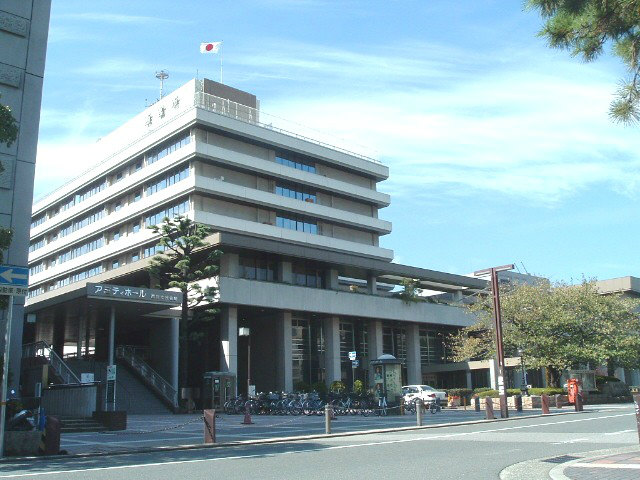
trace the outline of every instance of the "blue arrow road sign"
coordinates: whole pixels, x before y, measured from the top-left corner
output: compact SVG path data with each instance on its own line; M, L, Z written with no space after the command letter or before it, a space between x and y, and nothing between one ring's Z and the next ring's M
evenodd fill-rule
M0 285L23 286L27 287L28 283L28 279L29 269L25 267L19 267L7 265L0 265Z

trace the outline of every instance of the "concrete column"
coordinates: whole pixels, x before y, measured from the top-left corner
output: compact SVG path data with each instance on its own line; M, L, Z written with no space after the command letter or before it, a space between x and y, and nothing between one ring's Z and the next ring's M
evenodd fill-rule
M220 259L220 276L235 278L240 278L240 272L239 255L235 253L224 253Z
M377 295L377 279L375 275L371 274L370 273L367 277L367 293L370 295Z
M172 318L170 321L170 334L171 338L170 343L170 350L168 353L171 359L171 366L170 370L169 381L176 390L178 389L179 363L179 328L180 318Z
M283 311L278 313L276 320L276 384L278 390L289 392L293 391L292 368L292 313L287 311Z
M278 265L278 282L292 284L293 282L292 267L292 263L288 261L281 261Z
M111 305L110 310L109 328L108 347L108 365L114 365L115 361L114 353L115 351L115 344L114 346L115 338L115 322L116 318L115 311L115 307Z
M422 375L420 349L419 324L410 324L406 326L406 354L407 376L407 380L409 384L422 384Z
M625 370L622 368L616 368L614 371L614 376L618 378L621 382L626 383L626 379Z
M498 370L497 359L489 359L490 387L495 390L498 390Z
M83 342L84 334L85 320L86 316L79 316L77 324L77 332L76 353L77 359L82 358Z
M329 269L326 271L325 278L326 288L330 290L339 290L338 275L338 269Z
M466 388L471 389L473 389L472 378L472 373L469 369L467 372L466 370Z
M341 374L340 349L339 317L328 317L323 320L323 330L325 345L325 362L326 382L328 386L334 381L338 381L342 379Z
M220 370L237 374L237 351L238 337L237 314L237 306L226 305L222 307L221 315L220 336L221 343L220 356Z
M462 301L463 297L462 291L457 291L453 293L453 300L457 302Z
M367 327L368 353L368 357L369 361L375 360L383 353L382 330L382 322L379 320L370 320ZM369 365L369 377L373 382L374 374L373 369ZM370 385L367 387L371 387L374 385Z

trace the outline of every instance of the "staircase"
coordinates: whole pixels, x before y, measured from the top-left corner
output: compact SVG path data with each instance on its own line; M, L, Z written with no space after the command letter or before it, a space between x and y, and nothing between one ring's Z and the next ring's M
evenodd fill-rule
M152 390L165 405L175 411L177 408L177 390L159 374L136 353L134 348L130 346L118 346L116 350L116 356L119 362L127 366L148 388Z
M106 430L105 426L101 423L92 418L59 417L58 417L61 422L61 433L96 432L101 432Z
M81 383L79 378L75 373L53 349L47 342L43 341L36 342L23 345L23 358L32 359L44 359L51 367L56 376L60 379L60 384L66 385L71 384L77 384Z
M158 397L155 392L145 385L137 375L130 371L130 367L118 359L117 365L116 396L116 409L125 411L129 414L165 414L173 412ZM103 361L83 360L69 359L68 364L78 375L81 373L94 373L95 382L103 382L106 380L106 372L107 362Z

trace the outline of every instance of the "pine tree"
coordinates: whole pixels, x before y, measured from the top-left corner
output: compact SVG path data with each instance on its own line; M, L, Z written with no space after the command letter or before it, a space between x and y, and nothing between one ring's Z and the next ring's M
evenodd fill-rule
M218 271L218 260L222 252L218 250L209 250L206 239L212 232L210 228L194 222L186 216L179 215L172 219L165 217L162 223L148 227L155 233L160 235L157 246L163 251L154 256L147 269L152 279L152 287L178 289L182 294L179 334L179 387L188 387L189 334L192 333L192 327L197 321L210 320L217 311L212 305L218 290L214 285L201 286L198 282L214 279ZM198 315L193 315L197 306L205 307L198 310Z

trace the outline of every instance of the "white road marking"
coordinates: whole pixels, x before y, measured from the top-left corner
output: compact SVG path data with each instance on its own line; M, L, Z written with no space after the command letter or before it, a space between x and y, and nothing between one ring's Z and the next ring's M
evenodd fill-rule
M587 438L575 438L577 439L573 439L564 441L556 442L552 442L552 445L571 444L590 440Z
M576 463L574 464L568 465L567 469L568 468L578 467L579 468L595 468L616 469L640 469L640 464L608 464L586 463Z
M634 429L629 429L627 430L620 431L614 432L609 432L603 434L605 435L616 435L625 433L636 432L636 430Z
M454 433L437 435L426 437L392 440L355 444L340 445L315 449L297 450L265 454L240 455L236 456L186 460L115 466L53 471L48 471L1 475L0 478L19 478L98 471L132 469L159 466L163 466L242 459L261 457L273 457L292 454L317 452L373 446L396 444L448 438L512 430L524 429L545 426L601 420L612 418L635 415L634 413L626 413L599 417L585 418L527 425L522 425L469 432Z

